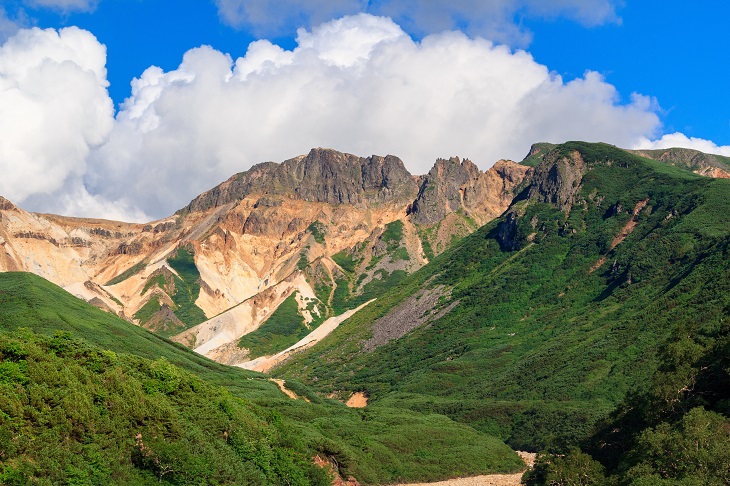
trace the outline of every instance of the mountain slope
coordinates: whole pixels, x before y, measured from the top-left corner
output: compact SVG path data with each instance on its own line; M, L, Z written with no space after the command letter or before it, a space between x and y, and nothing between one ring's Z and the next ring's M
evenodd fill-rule
M567 143L545 154L526 188L502 217L478 230L341 325L328 339L285 364L275 375L300 378L324 394L365 390L375 403L437 411L506 439L512 447L562 449L587 435L593 423L617 404L629 389L642 388L657 367L656 348L681 322L696 321L710 325L727 316L727 293L716 289L728 285L724 259L730 223L729 184L723 180L706 178L602 144ZM434 302L429 313L416 304L424 297Z
M664 162L679 167L688 169L698 174L718 178L730 178L730 157L703 153L693 149L677 148L671 148L669 149L641 150L635 150L630 152L650 159Z
M521 459L500 441L440 415L417 413L376 406L354 411L338 401L321 399L293 380L285 382L286 387L305 399L290 399L265 375L220 365L148 331L95 308L34 274L8 272L0 274L0 448L0 483L24 483L30 479L63 483L74 482L200 484L204 479L237 484L325 484L323 475L313 468L313 457L336 466L332 471L346 479L351 475L367 485L407 480L433 480L456 475L521 470Z
M259 164L195 198L187 207L165 220L141 225L28 213L4 200L0 202L0 270L22 270L37 273L101 308L120 315L162 335L176 340L220 361L233 364L248 361L260 351L240 347L243 334L256 332L294 292L308 300L299 300L299 311L308 329L371 298L416 269L464 235L504 211L528 169L504 160L483 174L469 160L439 160L427 178L409 175L401 160L393 156L364 158L327 149L313 149L310 153L283 162ZM294 335L276 335L273 342L286 345Z

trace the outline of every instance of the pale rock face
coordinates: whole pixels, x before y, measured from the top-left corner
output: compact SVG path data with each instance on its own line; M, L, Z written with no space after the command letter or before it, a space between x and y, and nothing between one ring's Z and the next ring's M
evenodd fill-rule
M221 347L236 341L246 334L255 331L276 308L290 295L297 290L301 296L315 298L313 291L302 274L298 274L292 278L283 281L219 315L174 337L177 342L193 347L194 351L204 355L221 355L215 352Z
M334 290L336 276L343 271L331 257L340 252L360 251L360 271L372 265L357 285L365 286L378 271L414 271L428 262L422 242L422 228L438 224L439 253L456 235L462 236L504 211L512 200L514 188L522 181L529 169L510 162L500 162L484 173L469 161L439 160L427 177L412 177L398 157L359 157L326 149L313 149L309 154L282 162L260 164L195 198L187 207L170 217L146 225L28 213L0 196L0 271L29 271L48 279L81 298L131 320L152 299L158 299L166 312L155 319L170 319L179 325L172 296L176 289L176 273L170 260L182 246L192 252L200 290L194 302L208 319L173 338L221 362L240 363L246 353L235 345L241 336L258 328L286 297L297 291L299 308L308 324L315 318L329 317L325 301L309 311L306 304L316 297L304 268L317 268L318 278ZM384 228L397 220L402 223L401 259L382 258ZM475 223L465 229L462 224L465 216Z

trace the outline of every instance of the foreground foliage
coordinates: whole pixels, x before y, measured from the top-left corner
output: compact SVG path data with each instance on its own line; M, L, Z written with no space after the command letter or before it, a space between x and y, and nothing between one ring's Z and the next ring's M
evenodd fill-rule
M376 406L363 410L349 409L338 401L323 399L295 381L287 381L286 387L312 402L288 399L266 375L220 365L165 339L93 307L35 275L22 273L1 273L0 278L0 448L0 484L53 483L80 484L140 484L159 482L172 484L316 484L329 481L324 471L313 466L314 455L336 466L335 472L346 478L351 475L366 484L435 480L448 477L521 470L522 462L503 442L443 416Z
M0 445L2 464L1 484L52 483L79 484L152 484L164 481L170 484L329 484L326 472L313 464L294 434L273 414L266 414L218 387L213 386L161 359L155 361L101 350L62 332L50 338L22 331L18 337L0 334Z

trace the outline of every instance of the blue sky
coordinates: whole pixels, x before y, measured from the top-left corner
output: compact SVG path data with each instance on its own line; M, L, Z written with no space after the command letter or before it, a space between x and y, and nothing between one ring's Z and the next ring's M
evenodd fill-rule
M364 155L392 153L401 157L413 173L425 173L436 158L457 155L473 159L484 170L501 157L519 160L533 142L580 138L633 148L681 145L730 155L730 98L727 94L730 2L715 0L694 3L598 0L455 0L450 2L333 0L222 0L210 1L132 0L3 0L0 5L0 81L18 88L19 99L0 96L0 126L20 132L9 142L0 142L0 167L10 175L0 186L0 193L29 209L140 220L163 217L188 202L194 195L261 160L282 160L305 152L313 146L327 146ZM44 52L64 71L53 78L43 66ZM65 134L37 144L51 126L62 126ZM82 89L92 72L97 83ZM52 91L62 89L67 106Z

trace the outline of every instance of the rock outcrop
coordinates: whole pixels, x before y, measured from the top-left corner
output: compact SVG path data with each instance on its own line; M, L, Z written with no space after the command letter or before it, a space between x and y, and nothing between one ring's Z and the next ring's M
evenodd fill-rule
M462 161L457 157L447 159L438 159L432 169L423 179L416 199L409 209L413 221L418 224L430 225L441 221L449 214L462 210L468 216L475 219L478 224L482 224L500 215L510 204L514 196L513 191L522 181L530 169L510 161L501 160L485 172L481 172L475 164L467 159Z
M348 204L359 207L390 202L403 202L414 199L418 189L414 180L399 158L392 156L373 156L365 158L328 149L315 148L307 155L293 158L278 164L271 162L259 164L244 172L234 176L219 186L195 198L182 212L204 211L210 208L237 201L253 193L279 195L293 197L305 201L332 204Z
M556 205L562 210L569 210L580 188L581 180L588 169L579 152L575 151L568 155L556 150L545 155L544 159L534 170L528 189L528 197L531 199Z
M717 178L730 178L730 158L717 155L707 154L696 150L684 148L670 148L668 149L644 150L632 150L631 152L644 157L659 161L690 170L700 175Z

